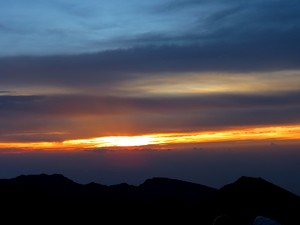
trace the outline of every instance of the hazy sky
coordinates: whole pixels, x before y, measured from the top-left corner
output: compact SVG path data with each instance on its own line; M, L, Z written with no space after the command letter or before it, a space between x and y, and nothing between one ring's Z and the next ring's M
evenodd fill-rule
M72 171L70 176L86 181L85 177L95 177L95 173L107 173L103 182L114 182L124 175L124 181L154 175L165 175L163 163L174 171L168 175L200 182L204 175L199 175L201 167L185 170L183 165L188 165L188 159L195 160L192 165L203 163L202 154L212 154L206 165L224 170L217 162L232 156L234 160L228 164L227 178L246 174L256 176L267 176L288 186L294 182L300 194L300 181L296 178L300 173L299 167L294 165L278 173L280 151L285 151L285 160L291 162L300 155L300 105L300 0L255 0L251 1L231 0L155 0L151 1L137 0L20 0L4 1L0 2L0 160L7 162L1 175L5 177L23 173L50 171L44 168L54 162L53 157L67 167L56 172ZM82 161L82 165L88 165L89 161L83 148L93 149L110 145L128 145L132 143L156 144L142 147L154 149L181 149L180 155L155 151L159 163L143 152L135 151L137 161L146 162L148 157L151 162L149 168L156 173L127 173L122 175L113 173L115 158L106 157L104 153L96 156L102 162L98 169L91 169L91 174L80 172L75 164ZM238 147L252 155L254 160L262 154L273 162L256 167L255 163L244 170L242 164L247 156L238 152ZM50 148L70 150L62 155L57 152L42 155L43 161L49 159L48 163L35 163L40 156L36 151ZM258 152L276 146L276 151L265 154ZM215 181L224 177L226 172L211 176ZM194 151L206 151L194 156L193 145L202 147ZM234 154L225 152L226 147L235 148ZM128 139L128 137L143 135L143 139ZM123 152L116 151L117 158L125 157ZM117 135L119 139L104 139ZM177 143L180 147L170 144ZM138 156L143 154L143 160ZM218 148L217 153L212 150Z

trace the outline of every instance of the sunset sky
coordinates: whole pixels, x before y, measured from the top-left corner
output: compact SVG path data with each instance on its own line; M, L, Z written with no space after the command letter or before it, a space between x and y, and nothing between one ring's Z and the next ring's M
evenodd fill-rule
M128 182L137 183L151 176L167 176L215 186L242 175L263 176L300 194L299 166L300 150L300 0L255 0L251 1L231 0L91 0L14 0L0 2L0 162L0 177L9 177L30 173L63 173L80 182L96 181L101 183ZM254 164L244 164L250 157Z

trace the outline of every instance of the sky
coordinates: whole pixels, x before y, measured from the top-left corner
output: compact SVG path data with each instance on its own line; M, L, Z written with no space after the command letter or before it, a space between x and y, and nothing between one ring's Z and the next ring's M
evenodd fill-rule
M152 176L166 176L219 187L226 182L230 182L242 175L261 176L300 194L299 166L300 150L300 0L267 0L263 1L219 0L127 0L85 0L18 0L8 1L0 0L0 146L1 176L6 178L29 173L62 173L79 182L95 181L106 184L118 182L131 182L136 184Z

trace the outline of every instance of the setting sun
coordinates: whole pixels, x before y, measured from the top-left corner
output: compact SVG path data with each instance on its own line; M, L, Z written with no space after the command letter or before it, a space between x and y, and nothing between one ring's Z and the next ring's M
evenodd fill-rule
M95 147L109 147L107 146L113 147L117 146L118 147L140 146L149 145L149 144L153 144L152 141L153 137L149 136L112 136L108 137L105 137L88 139L76 140L72 140L64 142L66 144L82 144L91 145Z

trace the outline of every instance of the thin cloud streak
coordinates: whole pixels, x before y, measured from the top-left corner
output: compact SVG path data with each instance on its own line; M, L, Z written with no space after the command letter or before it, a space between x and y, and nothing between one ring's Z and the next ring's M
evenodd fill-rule
M37 114L65 114L70 115L75 114L106 114L123 113L127 111L131 113L135 111L140 112L165 112L172 113L170 112L192 111L202 109L240 109L246 108L250 109L261 108L267 108L295 106L300 106L300 91L293 91L291 92L274 93L264 94L256 94L252 93L248 94L206 94L186 96L177 96L127 97L99 96L77 95L36 95L30 96L4 95L0 96L0 103L2 111L19 111Z

